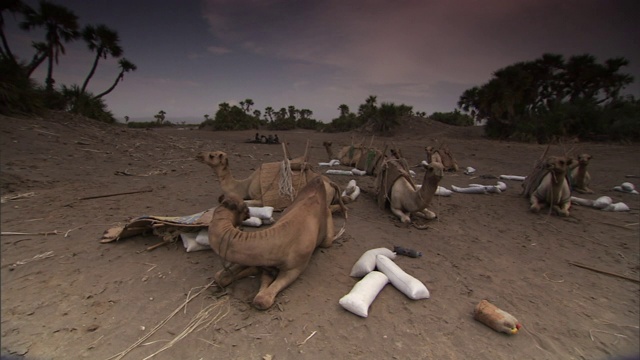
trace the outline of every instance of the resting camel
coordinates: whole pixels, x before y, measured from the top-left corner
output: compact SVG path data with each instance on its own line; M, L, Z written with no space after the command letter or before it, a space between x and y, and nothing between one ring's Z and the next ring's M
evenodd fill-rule
M528 196L531 204L530 209L531 212L538 213L542 207L546 205L551 207L555 213L561 216L569 216L569 209L571 205L571 193L568 180L566 176L569 168L572 164L574 160L568 158L564 156L549 156L542 164L535 169L533 174L529 176L523 185L525 188L524 195Z
M328 158L328 162L336 158L335 157L332 148L332 142L325 141L322 145L323 145L327 153Z
M458 164L457 163L450 151L447 147L443 146L439 149L437 149L432 146L426 146L425 150L427 154L427 162L429 163L436 162L442 164L445 171L453 171L455 172L459 170Z
M340 160L341 165L347 166L351 166L355 167L358 163L364 152L364 148L360 145L352 145L350 146L346 146L341 149L337 155L337 159Z
M221 151L214 151L212 152L205 152L198 154L197 159L210 166L215 172L218 177L222 191L227 194L234 194L247 202L248 206L254 206L258 207L263 206L262 200L262 193L260 180L261 168L256 169L248 178L240 180L234 178L229 167L229 162L227 154ZM340 192L334 190L334 185L330 179L325 176L310 171L309 174L321 177L325 184L325 191L327 198L326 200L331 206L332 211L339 211L341 208L338 201L340 197ZM348 197L343 197L342 202L351 201ZM300 158L291 160L292 163L296 162L300 162Z
M570 184L574 190L580 193L588 194L592 194L594 192L587 186L589 186L591 178L589 173L587 167L592 157L591 155L584 153L579 155L576 162L573 163L570 167Z
M293 202L283 213L280 219L268 229L250 232L244 232L238 229L241 222L249 217L248 206L236 195L221 195L219 200L222 204L215 209L208 230L209 242L212 249L225 260L234 264L216 273L215 278L218 285L224 287L241 278L262 272L260 289L252 302L256 308L263 310L270 308L274 303L276 296L296 279L305 270L316 247L330 247L335 239L343 233L344 226L336 236L331 212L326 201L325 187L321 177L315 177L303 187ZM344 213L346 222L346 210L342 204ZM334 183L335 191L340 191Z
M438 185L444 174L443 167L440 163L433 162L427 165L423 165L426 171L423 180L423 184L419 188L414 185L408 174L403 173L407 171L399 171L404 174L395 178L388 178L393 184L383 184L387 180L383 179L378 183L380 187L379 191L385 191L389 203L391 212L399 218L402 223L411 223L411 215L415 214L426 219L432 219L436 218L436 214L427 209L437 189ZM388 176L389 172L386 172L380 176ZM388 165L395 166L392 163Z

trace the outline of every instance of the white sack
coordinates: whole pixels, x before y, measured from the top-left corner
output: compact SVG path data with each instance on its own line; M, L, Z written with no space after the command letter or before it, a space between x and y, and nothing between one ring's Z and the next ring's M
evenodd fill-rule
M630 208L624 203L620 202L618 203L612 204L601 210L606 211L610 211L619 212L630 211Z
M376 256L381 255L385 256L391 259L395 259L396 255L394 252L387 248L382 247L382 248L371 249L365 252L361 256L353 266L351 271L350 276L355 277L362 277L366 275L370 272L374 270L376 266Z
M571 198L570 199L573 204L575 204L583 206L594 207L594 202L593 200L585 199L577 197L571 196Z
M430 294L425 285L419 280L403 271L397 264L387 257L382 255L376 255L376 263L377 269L385 274L393 285L411 299L415 300L429 298Z
M262 225L262 221L260 218L256 217L250 217L242 222L242 225L252 227L259 227Z
M330 169L325 172L326 174L341 175L355 175L351 172L353 171L344 170L340 170Z
M366 175L366 171L357 169L358 168L354 168L350 171L354 174L353 175L363 176Z
M464 170L464 174L468 175L472 175L473 174L476 172L476 169L472 167L466 167L465 172Z
M606 196L603 196L598 198L594 201L592 206L599 209L603 209L607 207L612 204L612 200L610 197Z
M384 274L378 271L370 271L365 277L355 284L350 292L339 300L339 304L345 309L359 316L367 318L368 314L368 310L371 304L381 290L389 281L388 277Z
M190 252L206 250L211 250L208 241L208 234L207 236L207 240L205 244L201 244L196 241L196 239L199 233L189 232L184 232L179 233L186 251L186 252ZM205 233L207 232L205 228Z
M436 196L451 196L453 192L444 187L438 186L435 193ZM416 188L418 190L423 186L421 185L417 185Z
M451 187L454 192L472 194L486 194L488 193L484 186L472 187L464 188L451 185Z
M210 245L208 235L208 229L205 228L205 229L200 230L200 232L198 232L196 237L195 240L198 244L209 247Z
M273 215L274 208L269 206L264 206L262 207L249 207L249 216L252 217L256 217L264 220L265 219L271 219Z
M524 181L526 178L525 176L509 175L500 175L500 178L503 179L520 181Z

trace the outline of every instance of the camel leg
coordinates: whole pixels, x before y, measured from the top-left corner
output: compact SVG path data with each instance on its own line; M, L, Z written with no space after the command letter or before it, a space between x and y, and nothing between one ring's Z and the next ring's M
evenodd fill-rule
M438 217L437 216L434 212L433 212L425 208L425 209L418 211L417 210L414 214L420 217L424 218L428 220L432 220Z
M538 198L537 198L535 195L535 194L530 196L530 201L531 205L530 207L530 211L534 213L538 213L541 209L542 206Z
M568 202L562 203L560 206L556 205L553 206L554 211L559 215L562 216L566 217L569 216L569 209L571 204L570 201Z
M390 209L392 213L398 217L401 221L403 223L409 223L411 222L410 217L406 214L400 209L396 209L392 207Z
M259 287L258 294L268 288L268 286L272 284L275 279L275 277L272 273L270 269L263 269L262 271L260 289Z
M327 219L326 226L325 237L324 239L319 246L325 248L331 247L334 240L335 234L334 224L333 222L332 211L328 209L327 210L327 214L326 215Z
M223 269L217 272L214 277L217 284L222 287L225 287L236 280L246 277L251 276L257 275L261 269L253 266L249 267L244 265L237 264L233 264L227 269Z
M265 310L269 308L274 304L276 296L284 289L291 284L294 280L298 278L302 271L303 267L298 268L287 270L280 270L280 271L277 277L267 288L262 290L254 297L253 304L255 307L261 310Z

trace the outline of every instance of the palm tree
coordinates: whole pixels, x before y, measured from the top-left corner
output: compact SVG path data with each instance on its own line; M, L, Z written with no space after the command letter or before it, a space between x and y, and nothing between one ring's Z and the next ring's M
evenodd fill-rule
M25 30L29 30L40 27L44 27L46 35L48 66L46 81L46 91L53 91L54 80L52 75L54 62L58 63L60 53L65 54L65 50L63 42L69 42L78 38L80 34L78 30L78 17L70 10L65 7L54 4L45 0L41 0L39 4L39 10L28 9L24 12L26 20L21 23L20 27Z
M0 4L0 36L2 43L2 48L0 48L0 55L6 57L15 64L17 64L16 59L11 50L8 44L4 31L4 19L2 13L6 10L11 13L15 15L17 13L24 13L31 8L20 0L3 0Z
M264 112L265 118L265 120L268 116L268 120L272 122L273 122L273 118L274 110L271 106L269 106L265 108L265 114Z
M164 122L166 113L164 110L161 110L157 113L159 114L154 115L154 118L156 118L158 124L162 124Z
M119 36L117 32L104 25L99 25L96 27L89 25L83 29L82 36L87 43L90 50L95 51L96 55L91 69L82 86L81 91L84 92L97 67L100 57L105 59L109 56L117 58L122 56L123 50L119 44Z
M32 42L32 46L36 51L30 63L27 67L27 76L31 76L31 75L44 60L47 59L48 51L48 47L47 43L43 42L36 42Z
M121 70L116 79L113 85L105 91L95 96L94 99L100 98L108 94L113 91L119 82L124 79L124 74L128 72L137 70L137 66L129 61L125 57L119 60L120 69Z
M350 110L348 106L345 104L341 104L338 108L339 112L340 110L340 115L341 117L345 117L349 114Z

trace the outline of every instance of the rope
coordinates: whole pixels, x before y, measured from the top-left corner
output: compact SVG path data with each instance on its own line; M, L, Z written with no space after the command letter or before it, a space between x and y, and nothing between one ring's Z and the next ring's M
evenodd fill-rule
M292 174L291 165L289 159L285 159L281 164L281 167L279 183L279 193L283 196L287 196L293 201L295 195L295 191L293 187L292 180Z

